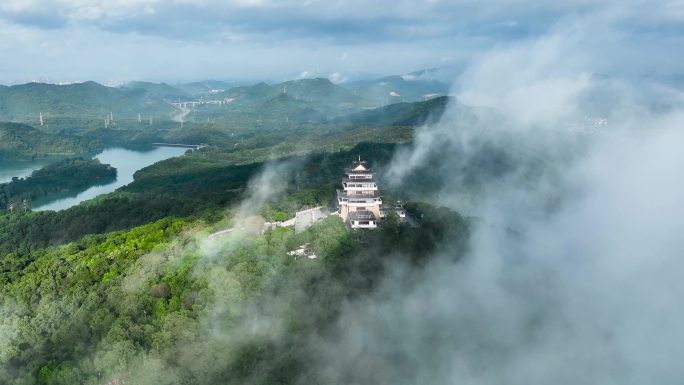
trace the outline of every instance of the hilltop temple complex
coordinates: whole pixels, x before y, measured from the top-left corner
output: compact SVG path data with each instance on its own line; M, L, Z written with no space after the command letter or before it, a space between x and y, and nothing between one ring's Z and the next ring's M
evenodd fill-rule
M339 212L342 219L347 224L353 229L363 228L368 229L377 228L378 222L382 217L381 213L382 199L378 194L378 188L374 178L375 174L359 156L359 161L354 161L351 168L345 169L345 177L342 181L343 190L337 190L338 198Z

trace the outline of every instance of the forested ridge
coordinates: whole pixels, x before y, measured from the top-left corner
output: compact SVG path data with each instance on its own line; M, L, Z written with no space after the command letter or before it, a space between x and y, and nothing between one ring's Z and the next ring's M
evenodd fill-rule
M9 384L179 384L248 382L253 384L294 383L328 383L324 374L306 365L318 355L309 338L330 333L344 303L374 292L389 262L421 266L441 247L448 247L456 260L465 255L471 220L445 208L438 208L419 201L440 180L421 169L407 176L411 189L384 188L385 200L416 198L405 206L420 223L415 229L391 215L378 232L352 232L334 215L297 234L290 227L255 232L242 228L244 204L254 198L252 181L275 164L289 165L282 176L283 191L250 208L252 214L267 220L284 220L304 207L329 206L345 167L360 156L381 170L412 139L414 127L429 116L444 100L415 106L408 104L392 109L373 111L314 130L306 125L254 132L233 143L234 138L139 170L130 185L62 211L37 212L18 210L0 212L0 376ZM81 180L84 173L112 172L95 161L69 160L46 167L29 179L12 181L15 190L33 196L48 191L30 183L59 174L51 189L63 188L70 174ZM305 245L315 251L315 260L287 253ZM209 238L211 231L233 228L225 237ZM202 128L190 125L188 132L202 133Z
M0 122L0 160L27 160L39 158L45 158L61 156L71 156L78 155L98 150L102 148L102 142L95 138L87 138L66 134L54 134L43 132L29 125L13 123L6 123Z
M78 193L92 186L109 183L116 180L117 173L116 169L106 164L101 164L99 160L78 158L59 161L45 166L33 172L28 178L15 178L9 183L0 184L0 206L7 210L11 204L15 209L20 210L19 203L26 199L29 203L38 198L48 198L58 193Z
M45 212L11 213L6 210L0 214L0 255L9 252L28 253L32 250L76 240L84 235L101 233L129 228L167 217L216 218L222 209L238 202L244 196L248 181L264 167L262 163L239 165L224 164L220 160L208 159L205 154L199 153L190 157L172 158L143 169L136 173L134 182L117 191L59 212L49 211ZM379 163L388 161L394 148L392 144L364 143L348 151L331 154L317 154L292 158L304 162L302 169L291 177L289 187L281 200L269 204L279 211L284 211L291 215L300 208L306 206L328 205L340 176L340 172L354 156L360 155Z
M0 270L3 343L0 353L0 375L10 383L65 384L99 384L108 382L185 384L248 381L255 383L294 383L309 375L312 382L318 374L306 371L306 363L315 353L306 342L310 333L325 333L343 301L370 292L383 273L385 261L380 256L392 256L419 265L448 233L459 232L463 237L454 242L464 251L468 222L454 213L425 206L413 210L427 210L432 219L416 230L392 220L381 231L368 233L349 232L338 218L331 217L298 234L287 228L280 228L261 235L218 240L207 246L207 222L165 219L126 231L87 236L66 245L32 251L29 258L10 253L3 256ZM255 331L247 327L255 311L265 318L282 324L286 331L273 335L269 330ZM306 243L313 245L319 259L294 258L286 252ZM232 342L216 338L217 333Z

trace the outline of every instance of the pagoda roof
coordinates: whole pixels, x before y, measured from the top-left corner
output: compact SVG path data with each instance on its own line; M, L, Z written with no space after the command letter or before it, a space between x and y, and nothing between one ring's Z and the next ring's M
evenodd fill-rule
M352 168L345 168L344 171L347 174L375 174L372 170L371 168L363 169L364 170L359 170Z
M338 197L348 198L350 199L357 198L362 199L381 198L381 196L372 194L347 194L345 191L341 190L337 190L338 194Z
M370 211L362 210L364 211L350 211L348 219L351 220L375 220L376 218L374 213Z
M352 167L350 168L345 168L345 172L348 174L351 173L364 174L368 173L372 173L372 169L368 166L366 161L361 160L361 159L360 155L358 158L359 159L352 162Z
M342 181L342 183L372 183L376 184L376 183L374 179L356 179L344 178Z

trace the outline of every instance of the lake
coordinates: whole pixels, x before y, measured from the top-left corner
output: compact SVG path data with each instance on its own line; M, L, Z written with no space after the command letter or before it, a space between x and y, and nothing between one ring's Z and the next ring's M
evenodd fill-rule
M10 182L13 177L23 178L30 175L33 171L40 168L45 165L49 163L49 161L41 162L10 162L2 161L0 164L0 183L5 183Z
M94 186L76 195L46 202L37 201L33 202L33 210L37 211L54 210L62 210L76 205L83 201L91 199L103 194L109 193L133 181L133 174L138 170L165 159L182 155L189 149L178 147L156 147L150 150L137 150L121 148L109 148L94 156L104 164L109 164L117 169L117 178L114 182L100 186ZM9 182L13 176L24 177L29 175L33 170L41 168L45 163L11 163L0 165L0 182Z

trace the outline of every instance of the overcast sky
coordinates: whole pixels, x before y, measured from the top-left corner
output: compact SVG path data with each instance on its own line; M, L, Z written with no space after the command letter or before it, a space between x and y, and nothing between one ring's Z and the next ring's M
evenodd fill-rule
M621 24L612 56L623 55L626 71L672 73L678 71L683 43L684 2L680 0L615 0L595 1L497 0L124 0L2 0L0 8L0 83L13 83L38 79L57 81L97 80L103 82L117 82L129 80L271 79L276 80L305 76L322 76L342 80L361 74L400 74L419 69L462 64L488 49L539 36L569 19L580 19L586 15L604 14L606 18L618 18ZM642 58L667 52L656 68L647 66Z

